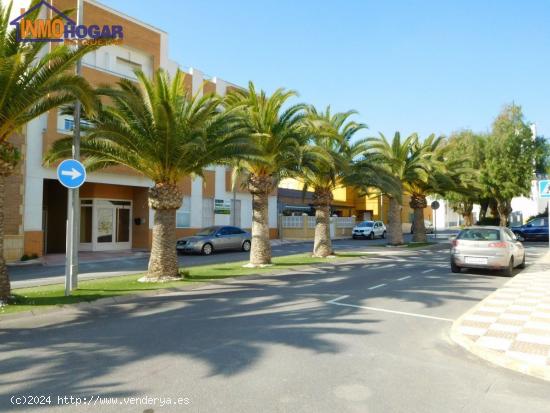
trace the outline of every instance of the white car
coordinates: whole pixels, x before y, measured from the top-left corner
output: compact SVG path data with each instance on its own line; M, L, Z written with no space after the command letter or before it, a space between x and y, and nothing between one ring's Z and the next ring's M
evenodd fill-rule
M355 226L352 230L352 235L353 239L363 238L374 239L375 237L384 238L386 237L386 227L382 221L363 221Z
M509 229L504 227L488 226L476 226L462 229L458 235L451 241L451 271L458 274L462 268L485 268L490 269L503 270L505 275L512 276L514 267L525 268L525 251L522 243L518 241L515 234Z
M432 223L428 220L424 220L425 232L427 234L433 234L434 232L434 228ZM415 233L414 232L414 222L412 226L411 224L411 234Z

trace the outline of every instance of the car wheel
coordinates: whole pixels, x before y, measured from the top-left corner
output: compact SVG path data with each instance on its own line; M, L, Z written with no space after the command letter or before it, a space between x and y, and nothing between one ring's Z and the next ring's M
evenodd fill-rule
M523 269L526 267L526 263L525 258L526 258L525 256L525 252L521 263L518 267L518 268Z
M201 250L202 255L211 255L213 252L213 248L212 244L208 243L207 243L205 244L204 244Z
M454 262L451 258L451 272L454 273L460 273L461 271L461 267L460 267L454 263Z
M242 245L242 251L249 252L251 248L251 242L247 240L245 240Z
M386 237L386 232L385 230L382 234L382 239L385 239Z
M368 239L373 240L374 238L374 232L371 232L368 237Z
M514 263L513 257L512 257L509 262L508 267L506 267L503 271L503 275L510 277L513 275Z

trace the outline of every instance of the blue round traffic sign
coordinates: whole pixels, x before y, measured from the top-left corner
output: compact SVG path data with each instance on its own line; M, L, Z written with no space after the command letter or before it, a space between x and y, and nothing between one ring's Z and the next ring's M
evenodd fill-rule
M86 179L86 171L84 165L80 162L74 159L68 159L63 161L58 165L57 172L57 177L60 183L64 186L72 189L80 187L84 183Z

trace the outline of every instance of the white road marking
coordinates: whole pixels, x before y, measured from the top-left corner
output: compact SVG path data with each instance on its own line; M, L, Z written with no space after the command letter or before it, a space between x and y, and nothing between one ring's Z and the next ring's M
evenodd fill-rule
M329 304L357 308L378 312L381 312L395 314L409 316L413 317L430 319L449 322L454 322L454 320L446 318L421 314L405 312L386 309L373 307L353 305L354 304L349 304L338 302L340 300L349 297L348 295L345 295L329 301L326 303Z
M427 273L435 270L433 269L428 269L421 272L424 273L422 274Z
M395 264L386 264L388 265L383 265L378 267L378 269L390 268L395 266Z
M383 283L372 287L369 287L368 290L372 290L382 287L386 285L387 284Z
M402 281L406 279L411 278L410 274L409 276L405 276L397 279L397 281Z
M350 296L348 295L343 295L339 297L329 301L327 301L327 303L332 304L336 302L337 301L339 301L348 297Z

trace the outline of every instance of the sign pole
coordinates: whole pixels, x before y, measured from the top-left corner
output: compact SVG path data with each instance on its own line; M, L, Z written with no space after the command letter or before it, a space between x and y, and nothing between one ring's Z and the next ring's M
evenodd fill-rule
M67 250L68 270L67 277L69 278L70 292L78 287L78 269L79 265L78 252L80 233L80 206L79 187L69 189L68 203L69 203L68 219L70 235L70 238L67 243ZM73 159L80 160L80 132L81 104L79 100L75 101L74 117L74 123L72 153ZM83 25L83 0L77 0L77 25ZM81 58L76 62L76 75L81 76Z
M68 189L67 204L66 246L65 294L70 295L71 291L77 287L76 280L78 265L78 261L74 261L74 252L78 250L77 246L78 240L78 229L77 218L74 213L80 209L75 207L75 192L86 180L86 170L82 163L74 159L66 159L59 164L57 168L57 177L59 182ZM78 192L76 192L76 197L78 197Z
M437 240L437 210L435 210L434 215L434 239Z

